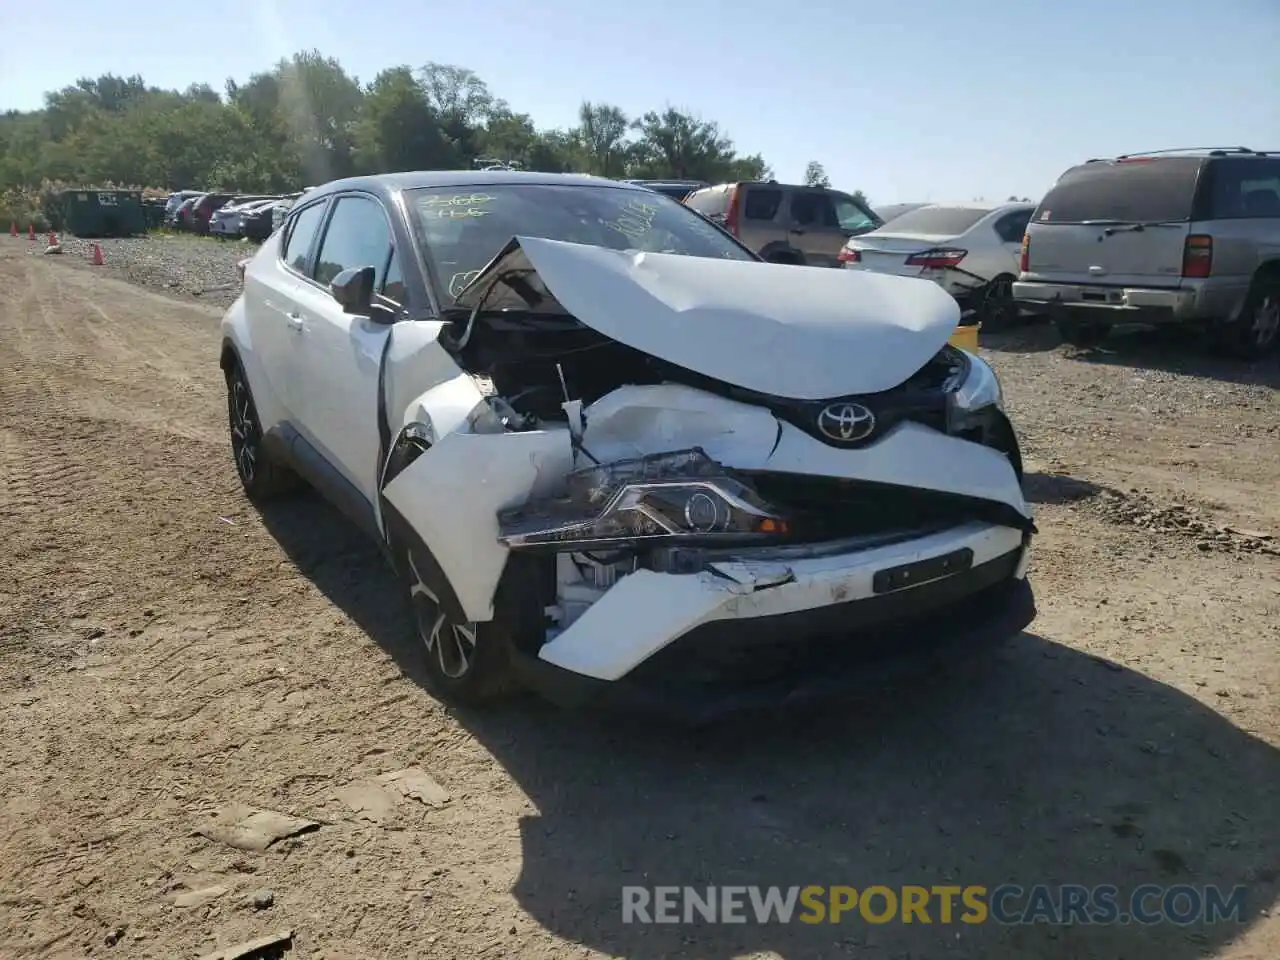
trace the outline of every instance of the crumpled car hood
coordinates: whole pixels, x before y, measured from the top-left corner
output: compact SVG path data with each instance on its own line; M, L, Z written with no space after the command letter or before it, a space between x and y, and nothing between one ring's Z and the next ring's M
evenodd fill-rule
M907 380L944 346L961 317L956 301L932 282L867 272L625 251L531 237L516 237L458 297L457 306L501 309L512 307L567 313L607 337L665 361L742 388L789 399L814 400L887 390ZM517 277L489 291L494 275Z

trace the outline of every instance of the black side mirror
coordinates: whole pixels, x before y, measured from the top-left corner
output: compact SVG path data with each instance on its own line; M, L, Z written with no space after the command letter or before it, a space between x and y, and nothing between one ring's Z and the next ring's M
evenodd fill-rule
M362 316L370 316L373 312L373 291L376 269L372 266L357 268L349 268L340 272L330 283L330 291L335 300L342 306L344 313Z

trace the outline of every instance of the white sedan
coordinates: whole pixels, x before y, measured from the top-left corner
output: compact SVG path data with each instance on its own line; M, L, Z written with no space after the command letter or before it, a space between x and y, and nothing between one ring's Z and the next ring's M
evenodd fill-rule
M285 493L304 478L381 545L412 606L425 676L441 699L478 703L523 684L566 704L613 704L701 720L722 711L829 695L1016 637L1036 614L1026 570L1034 523L1020 486L1021 458L994 373L980 358L947 345L960 311L940 288L901 278L770 264L678 202L643 188L592 177L498 171L388 174L333 182L308 192L243 269L243 291L222 322L221 366L226 375L232 455L244 490L255 503Z
M1018 275L1021 246L1035 203L1016 202L997 205L982 204L924 205L901 214L881 228L849 240L838 257L848 269L932 280L957 300L966 319L977 321L992 330L1016 320L1019 311L1012 297L1012 284Z

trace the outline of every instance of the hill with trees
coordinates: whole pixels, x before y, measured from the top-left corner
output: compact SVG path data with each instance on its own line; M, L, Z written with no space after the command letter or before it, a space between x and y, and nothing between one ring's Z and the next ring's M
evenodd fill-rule
M222 93L204 84L177 91L149 86L141 76L84 78L46 95L44 109L0 115L0 222L39 220L42 197L67 186L112 186L168 190L198 188L251 192L289 192L342 176L402 170L470 168L485 159L518 164L527 170L589 173L611 177L702 179L712 181L769 177L771 172L760 154L743 156L718 124L669 105L632 117L613 105L589 101L580 104L577 126L567 129L539 129L528 114L518 112L469 68L440 63L386 68L366 84L348 73L337 60L314 50L301 52L242 82L228 80Z

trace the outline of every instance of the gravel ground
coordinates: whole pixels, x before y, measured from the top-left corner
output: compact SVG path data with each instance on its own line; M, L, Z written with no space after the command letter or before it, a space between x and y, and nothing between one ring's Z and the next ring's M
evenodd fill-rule
M80 256L32 257L25 241L0 241L0 543L0 958L55 960L74 957L191 958L279 930L293 930L295 955L313 960L391 957L647 958L952 958L956 960L1273 960L1280 955L1280 541L1278 365L1211 362L1175 338L1133 335L1086 353L1065 349L1041 326L985 341L1027 448L1027 490L1040 526L1030 571L1041 611L1029 631L978 671L863 698L821 715L752 719L696 734L555 711L528 699L486 712L446 710L425 693L408 609L374 549L324 505L306 494L259 513L244 502L228 454L224 387L216 367L218 287L233 272L237 249L188 238L104 243L109 267L94 270ZM995 884L1247 885L1243 923L1035 926L893 923L629 926L619 922L622 884ZM237 849L208 823L235 803L308 819L311 829L260 849ZM428 803L384 789L388 777L413 766L427 770L449 798Z
M63 251L59 258L77 266L90 269L180 298L192 297L224 308L233 302L238 292L238 282L235 269L240 260L253 255L259 245L247 240L220 240L209 237L158 233L152 235L129 238L105 238L95 241L67 236L60 238ZM91 261L94 242L101 245L104 257L104 267L92 267ZM31 248L43 251L46 246L42 237L40 242L30 244Z

